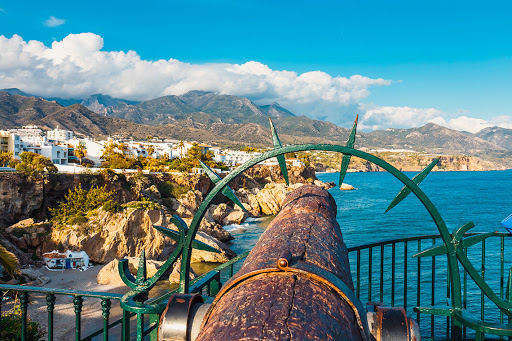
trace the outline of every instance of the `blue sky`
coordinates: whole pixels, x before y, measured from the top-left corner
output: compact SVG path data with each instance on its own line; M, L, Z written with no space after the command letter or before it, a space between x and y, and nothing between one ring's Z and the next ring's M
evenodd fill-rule
M362 87L369 93L355 96L347 103L321 106L317 100L302 106L278 93L274 98L302 114L346 124L351 112L370 110L367 120L369 128L382 128L386 123L407 126L414 125L416 115L420 124L429 119L450 126L450 121L463 117L484 121L454 120L451 127L462 128L469 124L498 124L512 128L512 85L512 25L510 21L512 3L505 1L465 2L429 1L209 1L124 2L98 1L79 2L65 1L40 2L32 1L0 2L0 34L9 39L16 34L25 42L36 39L49 48L53 41L61 41L70 34L91 32L103 39L102 51L135 51L142 61L175 60L192 65L243 64L253 60L273 70L288 70L300 74L320 70L334 78L358 75L372 79L385 79L389 84L368 84ZM16 77L0 77L0 86L10 85ZM256 92L252 99L269 98ZM420 111L400 110L393 112L393 108L408 108ZM342 112L343 119L337 120L335 111ZM251 98L251 91L246 89L242 94ZM397 117L402 114L410 118L401 120ZM423 110L437 110L426 115ZM173 88L164 94L178 92Z

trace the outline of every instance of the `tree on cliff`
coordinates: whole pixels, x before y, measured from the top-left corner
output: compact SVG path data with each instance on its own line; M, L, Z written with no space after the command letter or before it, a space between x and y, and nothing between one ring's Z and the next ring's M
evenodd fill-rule
M76 148L75 147L74 152L75 156L79 158L80 164L81 165L82 165L82 161L85 156L86 156L87 152L85 145L83 142L80 142Z
M180 158L183 158L183 149L185 146L184 142L183 140L179 140L181 141L177 144L177 148L181 149L180 150Z
M5 248L4 246L0 244L0 263L7 273L12 277L20 273L19 266L19 262L16 256Z
M4 167L8 165L11 160L13 159L12 154L13 156L12 152L0 152L0 167Z
M28 176L33 177L38 177L46 174L55 173L59 170L57 168L50 159L36 153L30 152L24 152L20 154L21 162L16 165L16 171L23 173Z

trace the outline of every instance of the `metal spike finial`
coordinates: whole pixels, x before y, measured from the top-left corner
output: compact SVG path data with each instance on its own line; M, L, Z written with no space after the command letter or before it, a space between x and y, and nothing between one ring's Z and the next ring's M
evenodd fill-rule
M241 203L232 189L228 186L226 186L221 192L221 193L242 209L245 213L246 210L242 203ZM208 176L214 183L215 184L222 180L222 178L204 163L200 160L199 161L201 166L205 171Z
M193 249L217 253L221 253L221 251L211 246L196 239L194 239L191 245ZM177 232L168 228L156 225L153 225L153 227L166 236L173 240L177 242L179 242L180 238L180 234ZM176 225L177 225L179 220L170 219ZM174 219L174 217L179 218L178 216L173 216Z
M143 284L143 283L146 279L147 271L146 264L146 260L145 249L142 249L141 255L139 260L139 264L136 277L136 283L139 284Z
M278 163L284 178L287 185L289 185L289 180L286 165L285 155L279 155L277 156L276 156ZM271 129L272 136L274 149L277 149L282 148L282 145L279 138L272 120L269 116L269 121Z
M340 169L339 186L341 186L342 185L348 169L349 164L351 159L351 155L343 154ZM358 115L356 115L355 121L354 121L352 129L347 141L346 147L352 148L354 147L356 135L358 119Z
M417 185L419 185L426 177L435 166L438 162L440 158L436 158L424 169L413 178L412 181ZM411 192L411 190L406 186L404 186L390 204L387 208L385 212L386 213L407 197Z
M486 239L492 236L496 235L497 232L489 232L463 238L465 233L475 226L474 222L469 222L464 224L460 227L455 229L452 234L452 242L456 247L458 249L466 249L481 242ZM442 255L447 253L447 248L445 244L437 245L422 251L414 255L413 257L429 257Z

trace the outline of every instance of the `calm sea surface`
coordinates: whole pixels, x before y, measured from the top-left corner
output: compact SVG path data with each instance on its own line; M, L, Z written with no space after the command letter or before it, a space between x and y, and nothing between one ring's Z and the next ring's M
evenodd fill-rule
M405 237L438 234L437 228L426 210L417 198L412 194L389 212L384 214L387 207L402 187L401 183L388 173L348 173L344 181L357 189L350 191L341 191L336 187L330 190L337 203L337 218L343 234L345 243L350 247ZM367 252L362 254L361 268L362 272L360 286L360 297L363 302L377 300L389 305L406 306L407 312L419 319L422 335L429 337L433 335L440 336L446 332L446 318L436 317L432 324L429 316L418 316L411 310L414 305L425 306L448 303L446 257L436 257L437 266L433 272L432 259L423 259L420 272L418 258L412 258L419 248L425 249L432 245L431 240L419 245L412 241L404 259L404 246L397 247L395 290L398 294L394 300L390 295L392 288L390 278L391 274L390 247L386 246L386 260L382 264L378 259L379 248L374 251L373 282L368 280L369 260ZM512 170L504 171L470 172L433 172L419 185L440 212L450 231L472 220L476 226L471 232L505 231L499 223L512 212ZM502 291L500 283L506 283L506 275L512 264L512 238L506 238L504 258L504 280L500 272L499 261L501 257L499 239L487 242L485 261L485 280L498 295ZM251 249L273 217L251 219L240 225L225 226L235 238L229 246L238 254ZM468 282L466 294L468 309L477 316L491 322L498 322L500 315L496 308L485 298L473 283ZM484 270L481 248L475 246L468 251L468 256L478 272ZM322 182L338 181L339 173L316 174ZM353 276L355 272L355 253L351 253L350 259ZM385 277L383 287L379 288L378 275ZM483 299L486 308L484 316L480 306ZM407 304L404 303L404 293L408 294ZM411 178L417 173L405 173ZM408 265L403 265L406 257Z
M348 247L396 238L439 233L428 213L413 193L389 212L384 214L386 208L402 187L402 183L389 174L382 172L373 173L348 173L344 181L354 186L357 190L349 191L341 191L336 187L330 190L338 206L337 218L342 230L345 242ZM500 222L512 212L512 170L506 171L462 172L431 172L420 186L440 212L450 230L472 220L476 226L471 232L503 231ZM235 238L230 246L238 253L251 249L272 218L267 218L251 219L241 225L232 225L226 227ZM319 179L325 182L338 181L339 173L316 174ZM405 173L411 178L417 173Z
M373 249L373 255L367 250L361 251L361 279L356 278L357 268L356 251L349 254L351 269L357 293L362 302L380 301L389 306L405 306L408 313L419 322L422 336L426 338L445 339L448 331L446 317L434 317L413 313L413 306L449 305L446 256L419 259L411 257L417 252L432 246L433 240L425 240L420 244L414 240L407 246L396 244L396 261L392 261L390 245ZM341 191L336 187L330 190L337 203L337 218L347 246L351 247L405 237L439 234L435 224L419 200L412 194L389 212L383 213L402 187L401 183L388 173L348 173L344 181L357 189L350 191ZM433 172L419 185L438 209L450 231L472 220L476 226L471 232L505 231L499 222L512 213L512 170L504 171L470 172ZM485 269L485 280L497 295L503 295L508 271L512 266L512 238L504 238L504 251L502 255L499 238L490 238L485 245L485 256L482 258L482 245L476 245L468 250L468 257L479 274ZM273 218L250 219L241 225L225 226L235 238L229 246L238 254L251 249ZM467 309L476 316L489 322L499 322L502 316L494 304L482 294L474 282L468 279L466 290L462 290L463 301L467 302ZM323 182L338 181L339 173L316 174ZM379 253L384 252L384 261L380 261ZM474 337L473 333L468 330L467 337ZM417 173L405 173L411 178ZM503 256L503 269L499 266ZM393 267L396 275L392 281ZM483 303L485 309L480 308ZM240 262L235 269L240 267Z

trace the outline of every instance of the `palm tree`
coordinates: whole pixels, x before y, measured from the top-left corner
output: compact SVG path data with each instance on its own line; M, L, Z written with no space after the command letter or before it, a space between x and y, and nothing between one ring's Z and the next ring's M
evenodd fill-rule
M80 161L80 165L82 165L82 161L85 156L86 156L87 152L85 145L83 142L80 142L74 151L75 155L76 156L78 157Z
M182 141L181 139L177 146L180 150L180 158L183 158L183 149L185 146L183 139Z
M19 266L19 262L16 256L11 252L7 250L4 246L0 244L0 264L11 277L13 277L20 274Z
M150 134L148 137L147 135L147 140L148 142L147 147L146 151L147 149L147 156L149 156L150 155L149 150L150 146L150 142L153 138Z

